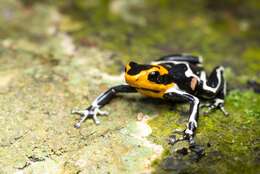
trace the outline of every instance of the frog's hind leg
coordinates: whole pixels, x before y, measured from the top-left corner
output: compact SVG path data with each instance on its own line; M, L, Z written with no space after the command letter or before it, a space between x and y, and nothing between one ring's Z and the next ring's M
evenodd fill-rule
M224 106L224 100L226 93L226 82L224 78L224 68L221 66L217 66L212 72L208 78L207 79L206 74L203 70L201 73L200 77L201 81L199 85L199 95L205 98L209 99L213 99L213 101L211 103L203 105L201 107L206 106L209 108L208 111L204 112L207 114L212 111L216 109L220 109L224 114L224 115L228 115L228 112L225 111Z

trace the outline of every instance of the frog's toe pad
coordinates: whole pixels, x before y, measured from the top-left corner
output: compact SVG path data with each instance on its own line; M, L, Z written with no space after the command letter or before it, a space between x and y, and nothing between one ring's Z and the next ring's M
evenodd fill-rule
M97 109L97 114L103 116L108 116L109 114L109 112L107 111L103 111L99 109Z
M89 115L90 114L89 110L78 110L74 109L70 112L73 114L83 115L81 116Z
M174 145L177 141L178 143L178 138L177 140L176 135L172 135L168 137L170 138L166 139L168 140L168 144Z
M81 124L79 122L75 124L74 127L78 129L80 128Z

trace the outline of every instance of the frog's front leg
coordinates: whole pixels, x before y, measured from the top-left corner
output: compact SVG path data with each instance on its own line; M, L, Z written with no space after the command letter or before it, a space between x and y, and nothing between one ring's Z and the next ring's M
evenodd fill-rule
M79 122L75 124L76 129L77 128L80 128L81 124L89 117L92 117L94 121L96 124L100 124L100 122L98 118L97 119L97 115L108 115L108 112L102 111L99 109L102 107L106 104L113 98L114 98L117 93L126 93L137 92L135 88L128 85L120 85L112 87L105 92L98 96L87 109L83 110L72 110L72 113L82 115L82 116Z
M183 138L178 140L171 136L169 140L172 145L178 141L187 140L190 144L194 144L195 143L194 140L195 131L198 125L197 125L199 110L199 105L200 103L198 98L188 93L175 88L172 88L167 91L166 92L164 96L167 99L173 100L180 99L186 101L190 103L190 114L188 122L187 127L183 133Z

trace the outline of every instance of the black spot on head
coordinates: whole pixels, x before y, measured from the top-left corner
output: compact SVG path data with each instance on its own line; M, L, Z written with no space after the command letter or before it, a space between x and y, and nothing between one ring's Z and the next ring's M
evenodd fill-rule
M130 68L127 73L130 75L135 75L140 73L141 71L146 70L147 70L153 67L152 65L144 65L138 64L134 62L131 61L129 64Z

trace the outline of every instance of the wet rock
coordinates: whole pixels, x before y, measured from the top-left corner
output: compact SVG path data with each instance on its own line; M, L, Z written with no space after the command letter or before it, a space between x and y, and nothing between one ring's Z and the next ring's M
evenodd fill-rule
M186 168L188 164L188 162L184 160L176 158L177 157L167 157L167 158L163 160L162 164L162 168L165 170L176 171L177 173L185 169L186 169Z
M196 162L200 160L205 154L205 148L203 146L195 144L195 145L190 146L191 153L192 151L193 153L191 155L191 160L196 161Z
M184 147L185 148L180 149L179 148L176 152L183 155L187 155L188 153L188 149Z

